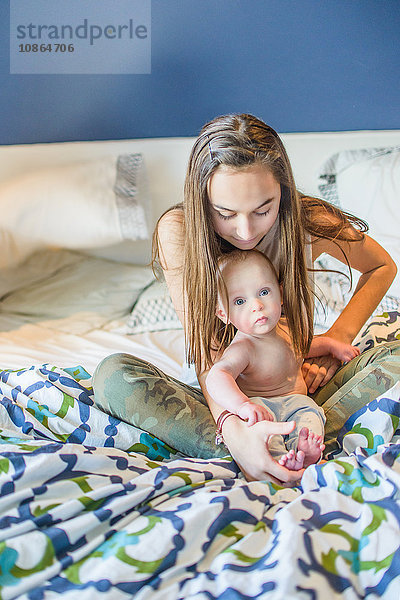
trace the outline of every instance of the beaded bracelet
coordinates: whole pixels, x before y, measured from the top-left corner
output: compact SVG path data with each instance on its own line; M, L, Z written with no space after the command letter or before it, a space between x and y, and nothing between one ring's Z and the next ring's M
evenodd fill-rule
M217 425L216 432L215 445L219 445L225 442L224 441L222 433L222 427L226 419L230 417L231 416L237 416L236 414L231 412L228 410L224 410L218 417L216 425Z

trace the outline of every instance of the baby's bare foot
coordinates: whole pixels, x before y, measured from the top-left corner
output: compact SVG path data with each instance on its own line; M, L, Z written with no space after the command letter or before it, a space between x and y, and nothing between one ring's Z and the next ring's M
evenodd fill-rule
M325 448L323 441L323 437L314 433L309 431L308 427L303 427L300 431L298 441L297 451L291 450L279 459L279 464L280 464L290 470L296 471L307 467L312 464L317 463L321 456L322 452Z
M279 464L280 464L290 470L297 471L303 469L305 459L305 455L304 451L300 450L296 452L292 449L286 454L282 456L279 460Z
M304 452L304 467L317 463L321 456L322 452L325 448L323 441L323 436L318 435L310 431L307 427L303 427L300 431L298 441L297 452L302 451Z

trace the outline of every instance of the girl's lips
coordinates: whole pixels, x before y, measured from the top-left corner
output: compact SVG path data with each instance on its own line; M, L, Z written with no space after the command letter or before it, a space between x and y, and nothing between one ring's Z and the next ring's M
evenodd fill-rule
M236 238L234 238L237 243L244 245L251 245L255 243L257 241L258 237L256 235L256 237L249 240L243 240Z

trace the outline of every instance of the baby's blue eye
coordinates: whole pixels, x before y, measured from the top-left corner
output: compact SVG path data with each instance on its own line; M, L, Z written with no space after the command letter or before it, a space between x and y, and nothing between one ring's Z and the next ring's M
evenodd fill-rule
M243 298L239 298L234 301L235 306L236 305L239 306L245 303L245 300Z
M269 294L269 290L268 289L265 289L261 290L259 295L261 296L265 296Z

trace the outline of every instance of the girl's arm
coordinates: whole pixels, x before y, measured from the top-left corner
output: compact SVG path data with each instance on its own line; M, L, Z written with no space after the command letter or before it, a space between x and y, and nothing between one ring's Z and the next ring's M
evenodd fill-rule
M158 246L160 262L168 289L174 308L179 319L184 327L184 301L183 278L184 229L184 220L183 211L179 209L174 209L163 215L158 224Z
M361 275L353 295L348 304L328 331L324 335L346 343L351 343L361 328L370 316L390 286L397 272L397 267L389 255L377 242L367 235L363 235L363 240L348 242L337 240L337 245L330 240L318 239L313 241L313 261L317 259L319 255L325 252L346 264L341 249L345 252L351 267L359 271ZM315 392L319 386L325 385L332 377L342 363L335 357L327 355L305 361L303 368L303 375L310 394ZM311 353L314 348L311 344Z
M319 239L313 243L313 261L324 251L345 264L345 260L341 250L345 252L351 267L359 271L361 275L352 297L336 321L325 335L329 336L344 342L351 343L361 328L376 308L390 286L397 272L397 268L390 256L375 240L364 234L362 240L349 242L337 240L338 246L330 240Z

